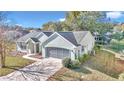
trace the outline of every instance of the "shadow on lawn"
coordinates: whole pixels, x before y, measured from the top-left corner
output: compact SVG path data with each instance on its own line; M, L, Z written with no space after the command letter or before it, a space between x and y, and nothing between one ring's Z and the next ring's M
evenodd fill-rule
M91 74L92 72L86 68L82 66L81 67L73 69L71 70L75 70L74 71L83 73L87 74Z
M22 73L30 74L34 75L38 74L42 74L46 73L42 70L38 71L39 70L34 70L34 71L27 68L27 70L25 69L20 69L23 67L19 66L7 66L4 68L12 69L16 71L18 71Z

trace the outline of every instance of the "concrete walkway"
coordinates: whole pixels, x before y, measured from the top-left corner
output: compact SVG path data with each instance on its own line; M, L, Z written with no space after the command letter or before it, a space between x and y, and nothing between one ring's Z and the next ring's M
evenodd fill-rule
M36 55L34 54L26 54L28 55L24 55L23 58L35 61L37 62L43 60L41 59L30 57L31 56Z
M123 60L124 60L124 56L123 58L122 55L113 51L106 49L101 49L108 52L109 52L116 55L115 56L115 57L120 59Z
M54 74L59 70L62 68L62 61L61 59L51 58L48 58L40 60L40 62L36 62L21 69L17 69L17 70L5 76L0 77L0 80L5 81L43 81L47 80L50 76Z

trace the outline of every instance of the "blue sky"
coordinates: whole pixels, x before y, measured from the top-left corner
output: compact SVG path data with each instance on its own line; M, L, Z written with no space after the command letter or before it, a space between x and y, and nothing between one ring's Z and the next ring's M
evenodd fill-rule
M41 11L43 12L37 11L26 11L28 12L21 11L15 12L17 11L13 12L8 12L8 22L11 22L15 24L21 25L25 27L36 27L41 28L42 24L43 24L49 21L60 21L58 20L63 21L64 20L66 12L62 11L61 12L59 11Z
M23 11L18 11L13 12L9 12L8 15L8 22L11 22L15 24L22 25L24 27L32 27L41 28L42 24L43 24L49 21L63 21L65 17L66 12L62 11L29 11L31 12L27 11L25 12ZM106 12L106 17L111 19L112 22L124 22L124 13L119 11L109 11L111 12Z
M111 19L112 22L123 22L124 24L124 12L122 11L113 11L115 12L111 11L113 12L108 12L106 13L106 17Z

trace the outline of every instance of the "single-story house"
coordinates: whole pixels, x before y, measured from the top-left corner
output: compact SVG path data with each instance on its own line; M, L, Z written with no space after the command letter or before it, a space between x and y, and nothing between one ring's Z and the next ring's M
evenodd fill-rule
M95 39L96 44L98 44L105 45L110 43L112 34L111 32L107 32L103 34L97 33L99 32L94 32L93 35Z
M93 48L95 43L95 39L94 38L90 32L91 31L78 31L70 32L72 31L66 32L38 32L34 31L24 36L17 40L16 45L17 43L17 51L25 52L30 53L41 53L42 55L42 57L51 57L60 58L62 59L68 57L72 59L76 59L78 56L89 53L91 52Z
M34 31L30 33L25 35L17 40L16 43L17 51L29 53L41 53L41 51L42 43L54 32L40 32Z
M91 31L75 31L73 32L56 32L54 33L50 36L49 37L42 45L42 56L45 57L51 57L60 58L62 59L68 57L72 59L73 60L77 58L77 57L81 55L90 53L91 52L93 48L95 43L95 39L94 38L90 32Z

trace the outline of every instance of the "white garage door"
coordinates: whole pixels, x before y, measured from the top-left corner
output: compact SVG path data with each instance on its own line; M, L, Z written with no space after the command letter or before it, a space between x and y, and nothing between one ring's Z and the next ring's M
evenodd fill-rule
M67 57L70 58L70 51L66 49L61 48L49 47L50 48L46 48L46 56L49 57L59 58L62 59Z

